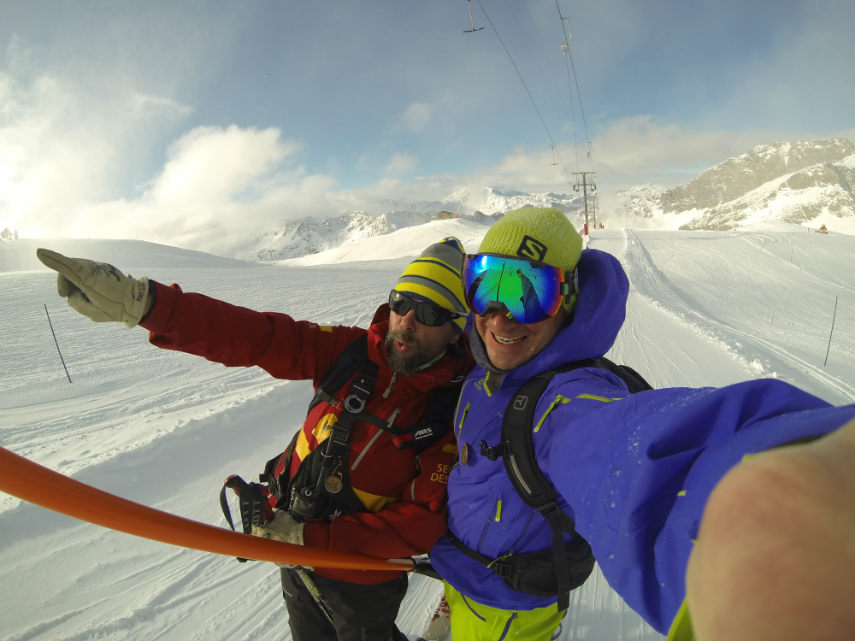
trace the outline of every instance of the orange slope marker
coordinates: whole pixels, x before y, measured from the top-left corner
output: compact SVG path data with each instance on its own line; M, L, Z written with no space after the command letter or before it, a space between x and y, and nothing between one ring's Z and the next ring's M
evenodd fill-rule
M173 545L234 557L315 567L363 570L384 570L407 571L415 567L412 559L384 559L289 544L235 532L170 514L108 493L58 473L4 448L0 447L0 490L51 510L107 528Z

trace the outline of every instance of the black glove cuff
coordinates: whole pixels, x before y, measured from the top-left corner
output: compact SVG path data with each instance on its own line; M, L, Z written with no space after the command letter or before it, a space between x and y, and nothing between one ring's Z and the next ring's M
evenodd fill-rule
M149 316L154 309L156 305L157 301L157 287L155 281L148 279L148 296L151 302L148 313L147 311L140 320L140 324Z

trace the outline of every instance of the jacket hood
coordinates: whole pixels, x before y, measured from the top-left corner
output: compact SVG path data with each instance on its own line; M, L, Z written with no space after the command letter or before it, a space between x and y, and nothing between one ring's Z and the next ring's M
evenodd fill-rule
M598 358L606 354L612 346L625 319L627 298L629 285L627 277L617 258L608 253L593 249L587 249L582 252L578 265L579 293L571 322L562 328L545 348L533 358L509 373L510 378L526 379L539 373L573 361ZM472 322L469 327L473 354L478 365L489 371L498 371L487 359L483 343Z

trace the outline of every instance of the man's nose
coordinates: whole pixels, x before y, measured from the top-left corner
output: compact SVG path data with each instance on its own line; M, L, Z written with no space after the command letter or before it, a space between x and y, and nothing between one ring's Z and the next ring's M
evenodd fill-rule
M402 329L409 329L411 330L415 328L417 324L417 321L415 317L415 313L414 309L410 309L406 314L401 317L400 325Z

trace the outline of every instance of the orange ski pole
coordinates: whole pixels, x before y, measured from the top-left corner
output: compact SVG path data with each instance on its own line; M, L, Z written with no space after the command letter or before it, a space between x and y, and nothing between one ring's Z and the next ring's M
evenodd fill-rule
M414 566L412 559L382 559L360 555L289 544L235 532L177 516L125 499L90 486L53 471L0 446L0 490L51 510L107 528L173 545L234 557L306 566L364 570L411 570Z

